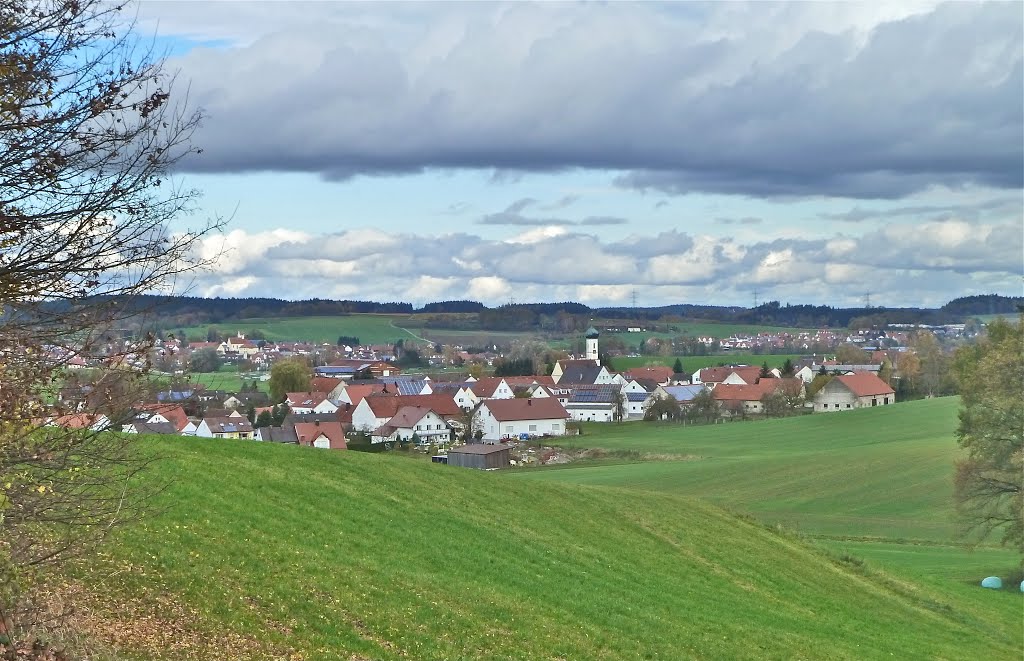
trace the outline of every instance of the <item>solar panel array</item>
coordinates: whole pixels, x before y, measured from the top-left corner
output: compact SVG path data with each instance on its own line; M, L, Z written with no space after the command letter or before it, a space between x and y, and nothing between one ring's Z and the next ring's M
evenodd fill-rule
M576 403L601 403L614 402L618 396L621 387L617 385L596 385L586 387L582 386L575 388L570 397L569 401Z

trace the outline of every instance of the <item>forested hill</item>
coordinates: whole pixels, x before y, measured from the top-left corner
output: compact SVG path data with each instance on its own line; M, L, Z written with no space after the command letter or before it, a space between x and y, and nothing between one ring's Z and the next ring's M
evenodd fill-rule
M839 327L891 323L958 323L973 315L1012 314L1024 305L1024 297L984 295L956 299L939 308L837 308L829 306L781 304L774 300L753 308L684 304L655 307L611 307L593 308L577 302L513 304L490 308L478 302L466 300L431 302L418 309L410 303L319 299L292 301L270 298L217 298L144 296L132 302L133 307L154 312L165 321L181 325L191 325L257 318L278 317L333 316L360 313L396 314L471 314L477 317L480 328L526 329L534 326L542 315L588 315L596 318L652 321L675 317L734 323L800 327Z

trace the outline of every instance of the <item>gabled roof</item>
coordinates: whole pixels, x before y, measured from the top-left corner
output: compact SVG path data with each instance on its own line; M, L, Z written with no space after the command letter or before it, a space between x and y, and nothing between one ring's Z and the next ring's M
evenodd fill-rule
M137 420L129 423L135 429L136 433L143 434L177 435L179 431L172 422L160 422L150 423L143 421Z
M730 374L735 373L748 384L752 384L756 382L760 374L761 368L756 366L735 366L731 367L721 367L707 368L700 370L700 380L705 383L722 383Z
M564 419L570 417L557 398L549 397L547 398L523 398L496 400L488 400L482 404L489 410L496 420L503 422L508 421L550 419Z
M572 367L584 367L597 366L597 361L593 359L564 359L557 361L557 365L561 367L563 371Z
M672 379L674 372L671 367L663 366L651 366L647 367L632 368L623 372L623 376L629 380L652 380L660 384Z
M297 444L298 440L295 434L294 426L284 426L280 427L265 427L260 429L260 435L262 440L272 442Z
M563 373L559 380L559 384L571 383L582 384L594 384L600 376L603 368L597 365L587 366L579 366L573 365L563 370Z
M491 398L504 379L504 377L483 377L471 385L472 392L479 398Z
M455 447L448 449L448 454L462 454L483 455L492 454L498 452L509 450L509 446L500 444L466 444L464 445Z
M711 391L714 399L721 401L760 401L766 392L757 384L730 384L720 383Z
M415 427L416 424L432 411L429 407L417 406L402 406L396 413L387 423L390 427L407 429Z
M395 393L401 395L417 395L422 393L426 384L425 380L408 377L388 377L380 379L375 379L375 383L380 383L385 391Z
M232 417L218 418L214 418L206 417L204 420L212 433L238 433L253 432L252 424L245 418L236 418Z
M77 413L75 414L66 414L52 419L51 424L68 429L87 429L99 424L104 424L107 419L105 415L98 413Z
M314 408L327 399L325 392L290 392L286 394L286 401L290 402L290 406L293 408L299 407L304 408Z
M664 386L663 390L674 398L678 402L688 402L702 392L708 390L704 385L694 385Z
M877 395L886 395L895 394L894 390L881 379L874 374L865 372L855 373L856 374L836 376L833 380L839 382L857 397L861 397Z
M300 445L311 445L321 436L328 438L330 449L347 449L346 438L340 422L320 422L318 423L297 423L294 427L294 433Z
M150 414L159 414L175 425L178 432L188 425L189 421L187 414L180 405L162 404L146 404L139 408Z
M329 377L313 377L310 382L310 387L313 392L319 392L330 393L338 386L346 383L345 379Z
M357 384L351 384L347 386L345 391L353 406L357 405L364 398L372 394L383 392L384 384L374 383L359 383Z
M612 404L616 403L621 391L621 387L617 384L582 384L574 386L569 396L568 401L570 404L577 403L598 404L596 403Z
M795 395L800 393L803 387L803 383L799 378L791 377L789 378L762 378L755 384L729 384L721 383L712 390L713 397L717 400L724 401L760 401L764 395L776 392Z
M430 408L440 416L461 416L463 412L451 396L444 394L416 395L387 395L380 394L369 396L364 399L376 417L390 419L404 406L420 406Z

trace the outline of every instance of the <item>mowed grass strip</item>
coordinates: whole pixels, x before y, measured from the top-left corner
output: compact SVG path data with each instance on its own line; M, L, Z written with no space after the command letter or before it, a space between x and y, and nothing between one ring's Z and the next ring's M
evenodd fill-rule
M849 567L801 541L691 498L671 494L554 484L379 455L323 451L248 442L193 439L149 439L144 449L161 457L146 479L168 485L155 502L162 514L116 536L113 563L135 570L116 574L98 571L90 580L115 595L171 594L201 613L205 626L265 640L273 647L293 649L305 658L441 659L804 658L1019 658L1020 638L1001 614L1020 602L1011 594L993 595L1000 603L952 604L940 590Z
M633 423L585 426L583 436L565 441L571 446L637 450L644 452L696 456L694 460L653 462L588 467L571 465L559 470L530 470L517 476L582 484L616 486L697 496L814 534L922 539L946 542L953 537L952 485L953 465L959 452L953 435L957 418L958 398L939 398L835 414L816 414L785 419L692 426Z

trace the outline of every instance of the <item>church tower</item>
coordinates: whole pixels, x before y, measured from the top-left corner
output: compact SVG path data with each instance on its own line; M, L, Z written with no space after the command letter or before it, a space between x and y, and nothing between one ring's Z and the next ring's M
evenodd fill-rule
M598 330L592 326L587 329L585 336L586 348L586 358L595 360L599 366L600 364L598 342L599 334Z

